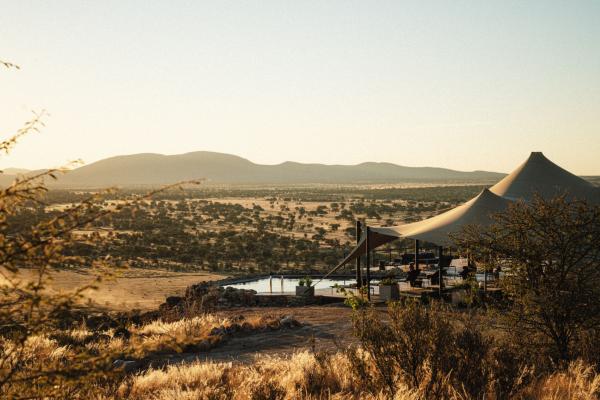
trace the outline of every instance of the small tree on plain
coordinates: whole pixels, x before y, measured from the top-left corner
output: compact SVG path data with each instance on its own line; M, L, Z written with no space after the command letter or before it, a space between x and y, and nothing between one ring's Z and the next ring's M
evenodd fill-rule
M531 204L519 202L510 206L507 212L495 216L495 222L489 229L473 226L467 228L455 238L460 247L469 249L475 258L486 263L490 261L503 264L508 272L501 282L510 304L504 315L504 325L514 333L517 328L520 332L518 337L526 346L534 351L545 349L552 360L562 363L587 354L581 354L577 345L583 336L600 329L600 207L583 201L569 201L563 196L550 200L535 198Z

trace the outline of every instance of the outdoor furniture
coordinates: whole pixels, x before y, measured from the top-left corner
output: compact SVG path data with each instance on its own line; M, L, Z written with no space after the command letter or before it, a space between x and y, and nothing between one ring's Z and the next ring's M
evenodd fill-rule
M397 283L390 285L379 285L379 293L380 299L384 301L397 300L400 298L399 287Z
M314 286L296 286L295 290L296 296L302 296L313 297L314 295Z

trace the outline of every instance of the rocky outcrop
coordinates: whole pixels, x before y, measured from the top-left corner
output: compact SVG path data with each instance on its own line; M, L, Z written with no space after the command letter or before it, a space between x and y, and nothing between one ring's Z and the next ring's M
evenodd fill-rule
M160 305L159 310L161 314L185 314L205 312L209 312L219 308L246 307L259 305L255 290L237 289L230 287L225 288L211 283L200 283L188 287L184 296L171 296L166 298L165 303Z
M321 296L296 296L287 294L267 295L257 295L257 291L245 289L238 289L231 287L224 287L214 282L203 282L187 288L184 296L173 296L167 297L164 303L160 305L159 310L161 317L170 319L223 309L237 307L296 307L314 304L326 304L334 302L342 302L343 298L337 298Z

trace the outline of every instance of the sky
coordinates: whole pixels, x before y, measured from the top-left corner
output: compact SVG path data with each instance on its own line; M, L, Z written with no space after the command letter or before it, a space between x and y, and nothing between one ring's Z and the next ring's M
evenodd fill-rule
M579 175L600 175L600 1L355 1L351 0L253 1L0 1L0 59L20 65L21 69L0 69L0 136L6 139L37 111L48 110L43 130L23 138L11 154L0 156L0 167L42 168L59 166L77 158L89 163L111 156L146 152L171 154L202 150L236 154L257 163L274 164L285 161L354 164L370 160L413 166L436 166L464 170L511 171L533 151L541 151L553 161Z

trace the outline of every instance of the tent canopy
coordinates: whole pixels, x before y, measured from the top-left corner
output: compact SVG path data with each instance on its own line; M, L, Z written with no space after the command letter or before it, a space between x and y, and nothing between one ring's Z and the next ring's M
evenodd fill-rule
M488 189L484 189L479 195L467 202L453 209L428 219L413 223L389 227L370 227L369 246L371 250L399 238L405 238L421 240L441 246L446 246L451 244L450 234L459 232L464 226L471 225L487 226L493 222L492 215L506 210L510 201L491 193ZM366 235L363 236L357 246L338 266L339 267L366 253Z
M526 201L531 201L536 193L543 198L548 199L564 194L569 197L596 203L600 202L600 190L589 182L565 170L548 159L540 152L532 152L528 159L510 174L490 188L491 192L510 200L522 199Z
M483 190L479 195L467 202L451 210L428 219L413 223L398 226L386 227L370 227L369 246L371 250L399 238L407 238L421 240L443 246L451 243L450 234L459 232L465 225L474 225L487 226L493 222L492 215L504 211L510 202L519 199L531 201L536 193L543 198L548 199L564 194L571 198L586 200L596 204L600 203L600 189L583 179L567 171L550 161L540 152L532 152L528 159L514 171L489 189ZM335 270L366 253L366 238L364 234L358 244L346 258L333 269Z
M471 225L479 225L486 226L493 222L492 215L496 213L503 212L508 207L509 201L494 194L485 188L479 195L467 202L455 208L436 216L418 222L392 227L374 227L370 230L375 234L398 238L401 237L425 241L441 246L446 246L451 244L450 234L459 232L464 226Z

